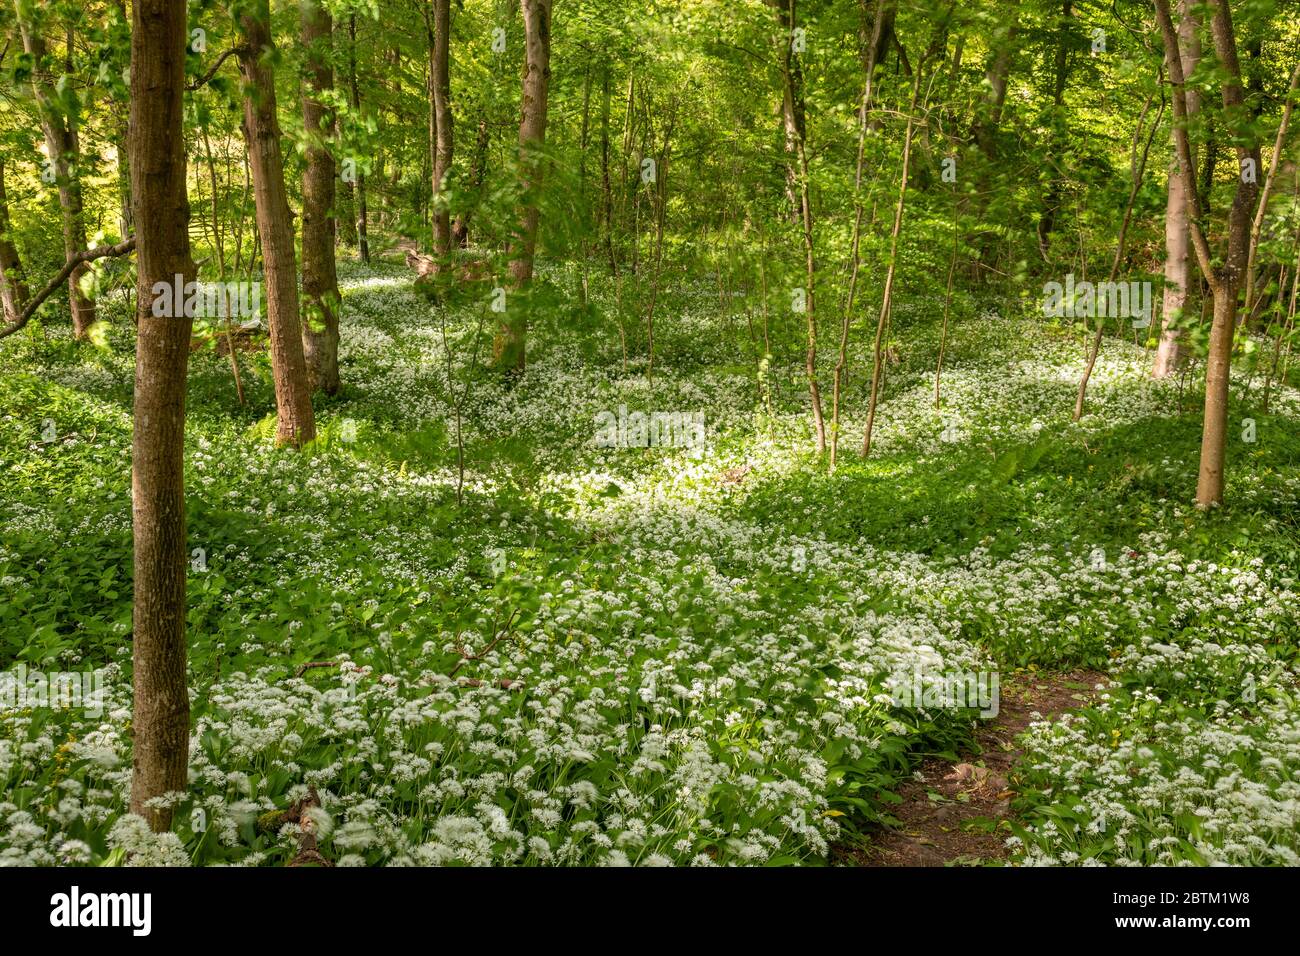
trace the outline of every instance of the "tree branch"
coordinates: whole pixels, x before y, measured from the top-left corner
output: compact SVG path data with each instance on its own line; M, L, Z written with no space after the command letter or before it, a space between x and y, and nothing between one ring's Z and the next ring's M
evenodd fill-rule
M127 255L135 249L136 238L132 236L114 246L104 246L79 252L68 259L58 273L37 293L28 302L15 322L0 330L0 338L4 338L21 330L44 302L72 273L79 266L97 259Z
M199 78L193 82L187 85L187 89L192 92L200 89L208 83L215 75L226 59L241 52L241 46L236 46L224 51L204 74Z

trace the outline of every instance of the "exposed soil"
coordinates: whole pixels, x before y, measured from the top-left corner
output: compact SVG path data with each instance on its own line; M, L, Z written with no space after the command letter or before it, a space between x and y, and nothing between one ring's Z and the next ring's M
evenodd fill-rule
M840 846L833 851L832 861L844 865L889 867L974 865L1006 859L1006 829L999 824L1011 815L1012 769L1022 753L1015 740L1039 716L1050 719L1086 703L1095 694L1094 685L1105 680L1102 674L1080 670L1061 673L1023 671L1001 677L999 713L976 729L978 754L964 754L956 763L937 758L926 759L918 769L922 779L911 778L896 791L902 800L891 812L902 824L894 828L878 828L868 833L861 846Z

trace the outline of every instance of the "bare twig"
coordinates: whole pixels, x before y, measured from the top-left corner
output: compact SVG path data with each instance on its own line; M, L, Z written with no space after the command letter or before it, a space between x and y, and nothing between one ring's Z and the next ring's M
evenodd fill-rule
M308 662L304 663L298 667L294 674L294 678L301 678L308 669L340 666L338 661L317 661L315 662Z
M449 677L454 677L458 670L466 663L470 661L479 661L483 659L506 637L513 633L512 624L518 613L518 609L514 609L511 613L503 628L485 648L476 654L467 654L463 647L457 644L457 650L463 658L451 670L448 674Z

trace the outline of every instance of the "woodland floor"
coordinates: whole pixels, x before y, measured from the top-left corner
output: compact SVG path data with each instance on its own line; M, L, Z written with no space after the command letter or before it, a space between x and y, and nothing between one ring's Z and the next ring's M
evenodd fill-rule
M839 461L833 474L813 450L802 342L804 320L739 295L723 309L715 282L667 277L657 303L653 381L646 373L644 317L597 267L545 269L531 294L528 373L513 381L470 361L490 354L491 317L480 295L434 305L415 292L409 268L395 261L343 265L342 394L316 400L317 442L300 452L274 447L274 392L266 353L251 342L236 350L248 404L236 398L228 355L206 346L191 354L187 410L188 630L193 729L188 792L176 795L176 832L154 837L125 812L131 765L131 521L129 467L134 353L128 303L105 297L106 335L76 344L63 324L35 322L0 348L0 664L56 672L103 671L103 712L0 706L0 864L285 865L298 857L304 813L326 861L343 865L1245 864L1300 864L1300 390L1275 387L1265 412L1257 348L1235 370L1225 508L1204 516L1193 505L1201 429L1196 380L1153 382L1148 344L1107 336L1079 423L1069 420L1088 337L1081 325L1049 322L1012 298L957 296L935 403L943 298L897 297L871 457L860 458L871 363L868 341L852 336ZM967 707L897 705L896 682L995 669L1002 673L1000 713L989 722ZM599 423L638 410L703 422L704 445L600 443ZM765 315L774 356L762 357Z

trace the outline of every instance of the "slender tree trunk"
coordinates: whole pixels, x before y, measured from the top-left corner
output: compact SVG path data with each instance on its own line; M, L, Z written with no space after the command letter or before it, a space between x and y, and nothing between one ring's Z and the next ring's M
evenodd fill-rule
M985 81L989 89L979 104L973 127L973 138L986 162L980 171L980 183L976 193L980 197L976 220L983 223L995 190L993 169L998 165L997 133L1005 103L1011 70L1018 45L1019 21L1022 13L1020 0L1004 0L998 11L999 24L993 40L992 52L985 68ZM975 245L978 254L974 263L977 272L982 271L990 266L990 261L995 258L997 234L985 228L977 234Z
M491 135L486 108L481 115L478 122L468 175L468 186L471 193L476 199L481 196L486 175ZM472 216L472 208L463 208L457 215L452 227L452 240L455 247L464 248L469 245L469 228Z
M1300 294L1300 258L1297 258L1296 264L1293 268L1289 306L1284 322L1282 314L1284 291L1280 283L1277 306L1278 320L1278 331L1273 358L1266 381L1263 398L1263 409L1266 415L1269 411L1273 381L1278 380L1280 384L1284 384L1284 379L1278 379L1279 364L1282 357L1284 339L1289 345L1295 329L1297 299ZM1297 231L1297 241L1292 249L1300 249L1300 231Z
M1185 365L1187 358L1183 332L1179 327L1179 319L1184 315L1190 301L1192 276L1187 202L1185 181L1178 173L1176 148L1169 167L1165 221L1165 259L1161 333L1152 375L1158 379L1165 378L1179 370ZM1185 78L1194 71L1200 59L1201 54L1194 0L1180 0L1181 17L1178 29L1178 42L1182 73ZM1199 110L1199 94L1192 90L1186 90L1188 117L1194 117Z
M1293 69L1285 98L1285 104L1272 151L1272 161L1259 197L1252 225L1249 251L1245 277L1245 294L1243 315L1247 320L1252 316L1255 303L1255 260L1264 220L1266 216L1276 174L1282 163L1288 128L1293 109L1295 95L1300 84L1300 60Z
M244 173L244 180L239 209L239 215L236 221L235 237L236 251L234 269L236 275L240 275L243 264L243 242L244 228L247 216L248 201L251 185L251 172L246 149L241 151Z
M1071 35L1066 26L1072 16L1072 0L1062 0L1057 26L1058 35L1054 61L1053 104L1059 120L1062 110L1069 69L1069 46ZM1043 209L1037 228L1040 253L1045 262L1049 260L1050 243L1060 205L1061 185L1061 175L1058 170L1050 179L1043 201Z
M794 0L769 0L777 9L782 32L783 50L781 60L783 78L782 127L786 157L786 172L785 189L792 222L799 222L802 215L800 191L800 149L806 133L806 117L803 98L801 65L793 50L794 42L795 16Z
M356 220L356 209L355 182L344 179L341 164L336 161L335 165L336 171L335 191L336 197L336 211L335 220L338 239L345 247L355 248L358 243ZM340 122L336 115L333 131L336 143L341 141Z
M673 105L664 137L663 149L660 154L656 170L655 191L656 238L650 300L647 312L647 380L653 381L654 356L654 319L662 271L662 257L665 227L667 192L667 170L671 144L672 131L675 124L676 106Z
M154 283L172 283L178 273L188 282L196 275L189 248L183 120L186 11L184 0L134 0L131 39L131 92L130 147L137 257L137 340L132 455L132 498L134 549L133 622L133 765L130 810L146 819L157 832L171 828L171 807L150 807L150 801L187 788L189 701L186 685L186 516L184 500L184 446L186 375L192 322L181 308L176 316L153 315Z
M935 393L934 404L936 408L940 407L941 401L941 393L940 382L948 335L952 297L959 245L958 218L954 211L953 234L953 245L947 277L944 307L940 340L935 373Z
M1214 316L1207 359L1205 409L1197 494L1198 507L1206 509L1222 504L1225 484L1227 418L1232 348L1235 335L1238 293L1245 281L1247 267L1252 255L1252 216L1260 189L1255 177L1247 181L1239 175L1227 223L1228 247L1224 262L1217 275ZM1244 99L1236 43L1228 0L1214 0L1211 30L1218 59L1227 77L1221 86L1225 116L1231 117L1244 111ZM1232 137L1239 169L1249 159L1256 171L1262 166L1256 132L1249 129L1234 129Z
M123 239L133 234L134 230L132 209L131 180L129 156L129 103L115 101L113 105L113 142L117 155L117 172L119 195L119 231ZM125 23L130 22L125 0L113 0L113 4Z
M357 236L359 258L362 263L370 262L368 239L368 215L365 173L358 168L355 175L355 208L356 212L355 229ZM356 44L356 17L353 13L349 18L349 80L352 106L355 114L360 114L360 99L357 75Z
M842 384L847 365L849 336L861 263L860 242L864 209L862 190L866 139L876 64L876 52L882 30L884 0L876 0L870 33L867 39L864 67L864 84L859 113L859 132L856 157L854 187L854 223L851 242L850 265L850 278L842 319L838 358L834 369L832 393L832 414L829 469L833 471L836 465L840 431L840 405Z
M512 247L509 268L512 285L517 291L527 287L532 279L540 213L537 193L541 185L543 166L541 151L545 138L550 72L550 33L552 0L521 0L526 39L525 61L523 70L519 140L521 185L523 201L518 232ZM523 310L516 304L507 309L497 332L494 348L495 359L499 367L523 372L526 360L526 319Z
M3 309L3 317L6 325L15 322L22 311L29 295L25 280L25 275L18 251L12 240L5 184L5 169L3 159L0 159L0 303Z
M1114 283L1123 259L1129 226L1131 222L1135 200L1141 185L1154 136L1160 126L1164 111L1163 98L1156 118L1152 121L1139 162L1136 153L1141 134L1141 127L1150 108L1151 101L1148 97L1134 131L1131 152L1133 162L1131 187L1122 219L1107 283ZM1085 369L1078 386L1072 420L1077 422L1084 413L1087 389L1102 344L1107 316L1094 316L1097 320L1093 338Z
M276 441L300 447L315 437L314 417L301 337L294 237L285 187L274 81L269 59L273 54L268 0L250 0L238 20L244 43L238 57L245 88L243 127L252 170L258 234L261 238L273 374L278 416Z
M434 34L430 67L435 121L435 149L433 158L432 185L434 254L441 269L452 249L452 237L450 212L442 198L453 159L453 119L450 100L449 59L450 0L432 0Z
M613 203L610 170L610 122L611 100L610 70L607 64L602 74L601 132L602 222L606 253L609 263L611 276L617 276L618 270L612 237L613 229Z
M304 0L301 4L301 41L307 57L302 99L304 131L307 142L302 201L302 340L305 365L310 386L333 396L340 388L338 360L340 294L338 290L335 253L336 223L334 212L336 165L327 143L334 122L324 102L333 91L334 79L331 58L333 24L321 0Z
M51 162L59 195L65 261L87 248L83 205L78 136L74 118L64 116L60 110L54 84L50 80L45 66L46 45L37 25L26 20L26 5L20 0L16 0L19 26L25 49L33 61L32 86L38 108L48 158ZM74 333L79 338L84 338L96 317L94 303L83 295L80 289L80 281L88 266L80 263L69 276L68 285Z
M225 255L225 236L221 227L218 200L218 183L215 163L212 151L207 125L201 127L201 135L209 178L211 194L210 199L213 241L218 259L219 280L225 282L227 273L227 263ZM237 353L231 332L232 320L229 307L225 305L221 311L224 318L224 330L228 351L228 356L239 402L242 408L246 404L238 362ZM226 299L224 291L221 296Z
M805 256L805 307L807 346L805 356L805 369L814 423L816 451L820 455L827 451L826 429L817 375L817 331L815 305L816 268L809 177L799 64L794 52L792 35L796 25L796 0L784 0L785 5L778 11L783 33L781 39L783 50L781 59L787 122L786 126L787 148L792 148L798 163L798 208L800 215Z
M903 220L909 179L910 161L915 122L915 115L921 87L923 70L919 67L915 75L905 131L901 163L900 184L891 234L890 253L873 347L873 368L868 409L868 419L864 435L861 454L864 458L869 457L878 403L882 370L882 351L884 332L891 308L899 241Z
M218 260L219 276L224 281L226 273L225 242L221 222L217 173L207 126L200 127L201 138L204 148L204 157L209 176L210 192L210 206L213 244Z

